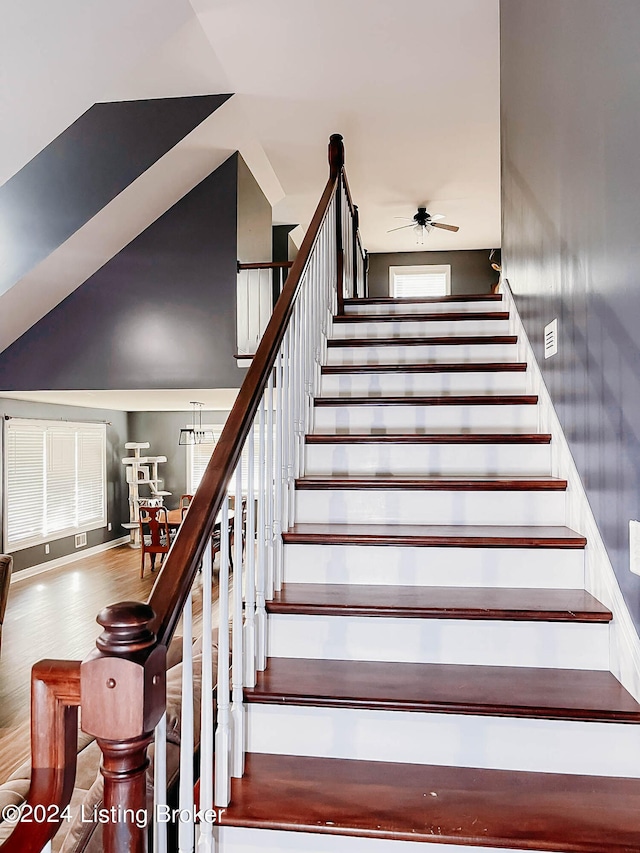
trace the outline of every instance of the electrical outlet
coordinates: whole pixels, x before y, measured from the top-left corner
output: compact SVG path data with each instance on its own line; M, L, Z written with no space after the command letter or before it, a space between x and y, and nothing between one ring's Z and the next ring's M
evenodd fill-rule
M110 521L107 525L107 530L110 531L112 530L112 524Z
M640 521L634 520L630 520L629 525L629 541L630 563L630 568L631 572L640 575Z
M45 555L48 555L50 552L50 545L46 543L44 547Z

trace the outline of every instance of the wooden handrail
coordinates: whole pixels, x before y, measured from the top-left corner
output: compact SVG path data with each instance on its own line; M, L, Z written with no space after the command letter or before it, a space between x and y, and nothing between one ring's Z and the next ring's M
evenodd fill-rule
M271 262L243 263L239 262L237 264L238 271L242 270L259 269L266 269L289 268L293 267L293 261L273 261Z
M31 740L32 770L30 787L23 815L25 819L18 822L11 835L2 845L2 853L39 853L47 842L54 836L64 818L63 811L70 802L75 782L78 722L78 707L80 703L80 661L43 660L33 666L31 680Z
M167 646L170 642L197 572L225 495L228 482L240 459L243 446L248 435L270 375L300 288L303 276L321 227L338 186L344 163L344 152L341 135L333 134L329 144L330 176L279 299L248 370L245 379L183 523L151 592L148 602L155 614L150 626L160 644Z

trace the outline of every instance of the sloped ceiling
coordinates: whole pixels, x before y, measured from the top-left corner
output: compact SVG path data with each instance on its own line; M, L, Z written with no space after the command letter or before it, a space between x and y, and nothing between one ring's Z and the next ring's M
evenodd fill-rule
M351 188L360 207L365 241L370 251L481 248L499 244L499 0L322 0L117 0L87 4L81 0L35 0L27 4L12 4L3 15L1 61L7 84L2 89L3 138L0 142L0 179L4 181L96 101L234 92L244 121L233 130L244 156L273 201L284 190L285 197L275 207L276 222L308 224L326 177L326 143L331 132L344 134ZM433 231L424 247L417 246L412 231L385 233L400 223L393 217L411 216L420 203L461 227L458 234Z
M105 234L104 221L95 216L86 235L77 233L58 262L34 270L35 300L13 287L3 298L2 314L16 319L2 335L1 349L76 286L145 227L143 212L133 209L153 193L156 217L234 150L239 150L273 205L275 222L307 226L327 177L326 146L331 132L344 134L350 186L360 209L364 242L370 252L489 248L499 245L499 0L296 0L97 0L89 5L83 0L35 0L8 4L0 31L0 110L4 128L0 141L0 182L10 178L95 102L222 93L235 93L190 142L180 158L165 157L159 168L141 177L143 193L122 193L112 203L120 230L108 246L95 233ZM460 227L458 234L435 230L419 246L411 228L388 234L421 204ZM74 281L69 281L69 256L77 259Z

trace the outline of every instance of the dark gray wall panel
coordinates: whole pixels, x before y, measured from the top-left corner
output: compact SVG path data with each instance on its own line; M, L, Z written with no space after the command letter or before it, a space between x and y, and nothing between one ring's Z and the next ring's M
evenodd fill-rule
M20 401L0 397L0 418L12 417L75 421L102 421L107 422L107 519L112 525L111 533L105 528L87 532L87 547L92 547L128 535L120 525L129 519L128 490L121 458L129 453L124 446L128 439L127 414L123 412ZM14 552L14 572L55 559L79 552L72 536L50 541L50 555L45 555L43 544ZM3 535L4 490L4 445L0 454L0 539ZM0 553L4 547L0 542ZM5 435L2 430L2 442Z
M0 390L103 389L238 387L246 371L238 369L235 363L237 154L228 160L0 355Z
M451 272L452 294L488 293L492 284L497 281L498 275L491 268L488 260L489 250L460 250L462 251L438 252L434 251L390 253L370 253L368 278L369 286L369 297L389 296L389 267L398 265L451 264Z
M501 0L501 67L503 182L503 263L534 347L540 359L544 324L559 318L559 355L540 363L623 592L636 622L640 626L640 578L629 572L628 520L640 516L640 239L640 172L638 152L640 141L640 6L636 0Z
M224 94L95 104L66 130L0 188L0 228L3 262L0 268L0 294L7 290L29 270L46 257L146 170L227 100L231 96Z

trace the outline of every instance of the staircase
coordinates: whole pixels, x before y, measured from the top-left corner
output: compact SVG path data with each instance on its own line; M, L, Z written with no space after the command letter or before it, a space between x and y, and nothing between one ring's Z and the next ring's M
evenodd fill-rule
M295 484L295 526L284 534L284 585L268 603L268 663L255 688L245 690L248 742L244 777L232 781L231 804L223 813L218 840L221 853L304 851L315 853L381 853L419 850L640 851L640 728L640 706L609 671L609 611L584 590L584 537L564 526L566 481L550 477L550 435L538 432L537 398L526 394L526 365L515 360L516 345L499 295L426 300L346 299L344 315L335 318L311 435L307 436L305 473Z

